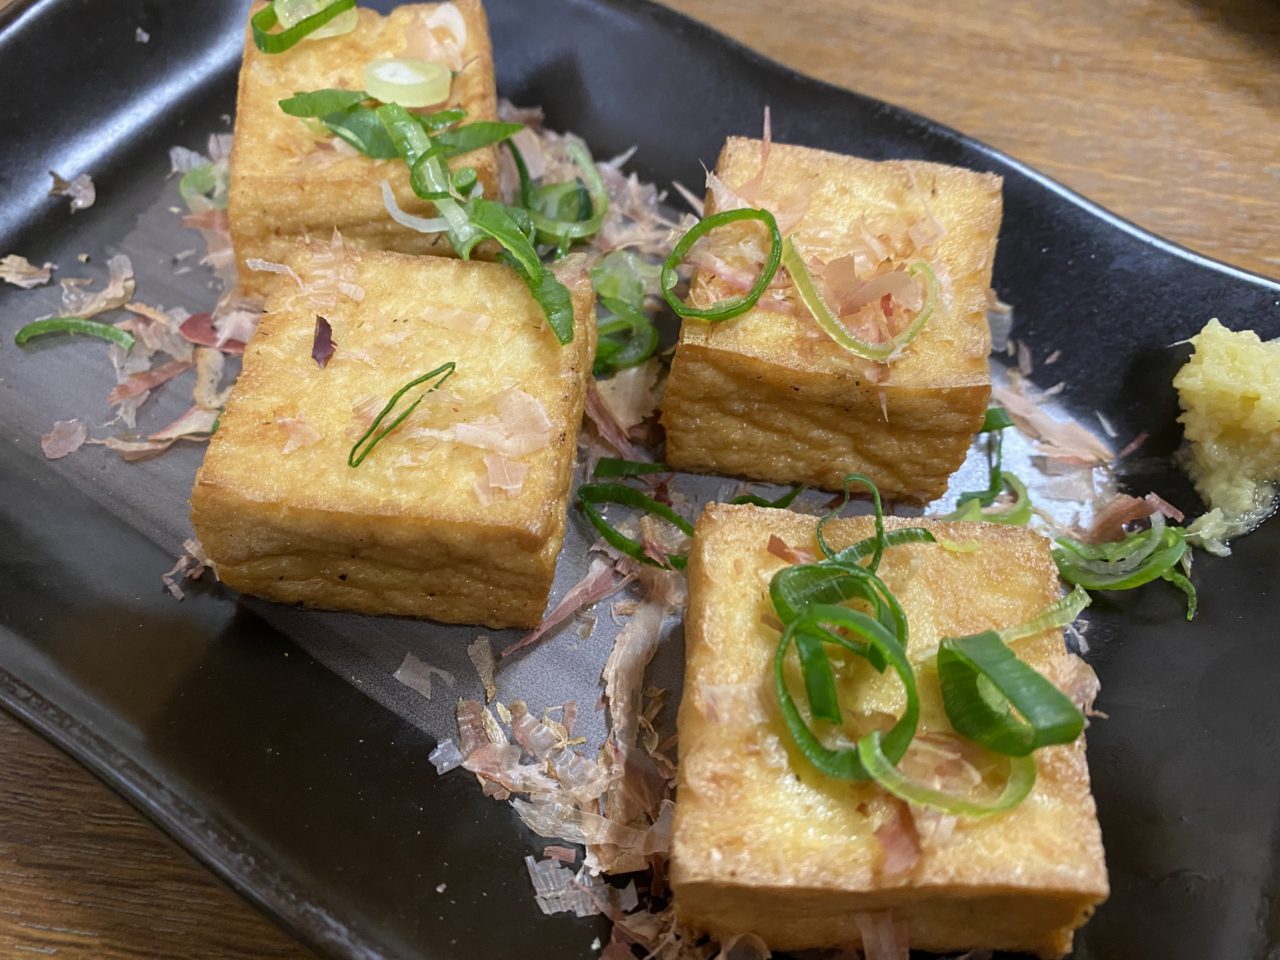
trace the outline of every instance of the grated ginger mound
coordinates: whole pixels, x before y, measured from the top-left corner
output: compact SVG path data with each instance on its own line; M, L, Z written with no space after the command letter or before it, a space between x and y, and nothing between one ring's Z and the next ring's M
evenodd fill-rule
M1252 331L1231 332L1214 318L1191 341L1195 353L1173 379L1184 412L1180 418L1190 445L1186 466L1199 494L1212 509L1188 528L1206 550L1222 554L1229 553L1223 541L1252 530L1272 512L1276 497L1275 481L1280 481L1280 340L1264 342Z

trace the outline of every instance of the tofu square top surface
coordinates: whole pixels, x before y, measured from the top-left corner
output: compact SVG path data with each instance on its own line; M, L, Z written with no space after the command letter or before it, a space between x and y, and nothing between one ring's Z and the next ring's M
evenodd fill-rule
M302 119L286 115L278 103L296 93L328 88L364 90L364 66L374 59L403 56L407 44L422 45L426 16L444 4L404 4L384 16L364 6L358 7L358 26L350 33L318 40L304 40L281 54L259 52L247 27L238 92L231 169L231 212L234 219L238 202L246 202L251 189L261 202L270 203L270 181L306 182L306 203L321 211L325 196L341 196L344 208L365 210L376 219L389 220L382 202L381 181L388 180L402 208L417 213L430 213L432 206L416 197L410 187L407 166L399 159L377 160L361 155L329 135L314 133ZM480 0L455 0L468 31L461 53L462 67L454 78L449 99L438 108L461 107L467 111L466 122L496 120L497 104L491 45L486 17ZM451 159L451 167L474 166L489 196L497 190L497 154L492 146ZM256 190L250 183L266 181Z
M771 667L780 634L765 621L773 615L768 580L787 563L768 550L770 535L818 555L814 517L765 508L712 504L700 519L690 556L685 690L679 713L680 759L672 865L678 907L681 883L718 883L793 890L836 890L874 895L903 888L969 894L1023 890L1081 893L1096 901L1106 896L1107 880L1082 740L1036 751L1040 776L1029 798L1008 813L986 818L960 818L949 841L926 849L910 875L886 877L874 831L891 817L894 802L876 783L835 781L819 773L793 748L775 704ZM1039 613L1058 597L1058 579L1045 538L1025 528L885 518L888 526L925 525L968 552L953 552L936 543L895 546L886 552L878 572L902 604L910 625L909 656L915 665L921 700L921 724L912 750L922 749L931 738L956 738L944 713L933 659L940 639L1018 624ZM840 681L849 737L856 738L885 714L900 715L905 699L891 669L881 676L859 660ZM1093 680L1089 666L1066 651L1060 629L1014 642L1015 653L1071 695ZM870 517L833 521L824 532L836 550L874 533Z
M417 522L456 528L504 529L516 542L535 549L558 525L575 448L583 393L594 350L593 292L583 270L564 269L560 275L572 292L576 318L574 342L561 346L522 280L506 265L379 252L331 253L328 244L303 245L289 263L308 286L321 276L343 276L363 293L358 303L338 294L319 304L288 276L275 283L260 325L245 352L243 367L197 479L198 487L221 486L245 501L276 503L286 494L288 509L397 518L408 536ZM376 446L358 468L347 466L352 447L397 389L450 360L457 370L438 390L426 394L416 411ZM489 475L486 457L524 474L518 493L495 493L484 502L475 487ZM499 438L512 426L508 447L499 453L452 439L455 426L466 423ZM336 349L324 369L311 357L318 314L329 320ZM397 415L423 390L405 395Z
M885 370L851 354L827 337L793 294L791 315L757 307L732 320L714 323L685 319L679 341L744 355L781 366L800 378L863 382L872 378L880 387L933 388L988 384L989 329L986 319L988 289L1002 209L1000 176L922 161L872 161L800 146L772 143L760 181L762 141L732 136L725 143L714 172L732 191L753 183L752 204L774 211L784 235L790 235L804 259L828 262L866 248L863 232L874 235L890 224L902 249L890 250L895 264L927 259L941 281L938 305L918 336ZM931 218L943 228L942 238L913 252L906 229L931 225ZM699 266L691 281L695 295L713 274ZM716 211L715 192L708 192L706 213Z

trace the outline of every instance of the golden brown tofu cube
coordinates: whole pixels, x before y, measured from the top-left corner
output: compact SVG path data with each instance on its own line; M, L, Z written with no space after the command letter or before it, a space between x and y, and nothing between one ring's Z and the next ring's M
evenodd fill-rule
M420 233L392 221L383 203L381 183L388 181L401 208L418 216L435 216L432 205L417 198L409 186L407 165L400 159L377 160L355 153L353 148L283 112L278 103L296 93L328 88L363 90L365 65L376 58L401 56L408 42L419 46L427 15L443 4L405 4L386 16L360 6L358 26L350 33L318 40L304 40L286 52L268 55L258 50L247 29L239 81L231 169L229 216L241 287L251 293L264 293L268 280L243 266L250 257L281 263L295 238L306 235L327 239L336 227L353 247L450 256L452 252L444 235ZM460 54L463 65L454 80L447 106L465 108L468 122L496 120L496 90L487 20L480 0L456 0L468 33ZM474 166L487 196L496 196L498 180L497 150L491 146L451 159L451 167Z
M753 201L795 224L789 232L805 260L828 263L878 244L888 249L895 264L926 258L940 277L940 303L918 337L890 364L875 364L850 354L824 334L793 294L790 314L759 307L726 322L683 321L661 417L667 433L667 461L677 468L839 489L844 475L854 471L870 475L887 495L926 502L943 494L950 474L961 464L989 400L987 297L1002 207L999 176L913 160L875 162L802 147L773 144ZM752 181L761 169L761 142L731 137L718 160L716 174L732 189ZM692 280L694 294L715 275L700 265ZM936 241L921 233L936 222L944 232ZM912 236L922 237L923 249L912 249ZM708 195L707 212L715 210L715 195Z
M817 551L814 518L779 510L712 504L698 522L690 557L685 686L678 719L681 752L671 866L676 912L683 923L721 935L751 931L779 950L860 944L859 914L887 912L906 929L910 947L940 952L986 949L1024 951L1055 959L1069 951L1073 934L1109 892L1083 741L1036 751L1039 774L1032 794L1012 811L984 818L958 818L949 837L944 829L921 839L921 855L907 873L891 873L876 832L903 807L874 783L829 780L791 746L772 688L772 662L779 638L768 593L769 579L787 563L768 549L772 534L794 548ZM909 655L917 669L922 722L912 752L923 742L959 744L943 710L934 659L939 640L1027 621L1059 597L1058 577L1045 539L1022 527L887 519L889 526L924 525L962 547L959 553L934 543L897 546L886 551L879 573L901 602L910 623ZM1015 653L1065 691L1076 693L1093 679L1087 664L1066 651L1060 629L1014 642ZM881 714L900 714L904 701L897 679L866 668L840 687L847 725L873 724ZM870 517L833 522L825 532L836 549L872 534Z
M565 267L561 277L572 292L576 318L575 340L561 347L524 283L505 265L378 252L335 253L317 244L286 258L305 286L283 276L271 291L259 330L246 350L242 371L195 482L191 504L193 525L224 583L267 599L374 614L400 614L497 627L533 627L542 617L564 533L573 459L594 348L593 292L582 269ZM452 376L354 468L347 464L353 446L397 389L449 360L457 365ZM329 320L336 349L323 368L311 357L319 313ZM384 426L423 390L407 394Z

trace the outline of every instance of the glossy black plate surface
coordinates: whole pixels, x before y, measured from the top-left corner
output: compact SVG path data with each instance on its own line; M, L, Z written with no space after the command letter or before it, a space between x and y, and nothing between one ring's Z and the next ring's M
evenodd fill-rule
M57 292L4 289L0 301L0 702L86 763L231 883L318 949L338 957L588 956L603 923L540 916L523 873L522 856L541 848L502 804L482 801L470 776L436 777L425 756L448 726L450 696L476 686L458 642L476 631L295 611L237 599L215 586L196 586L179 605L159 587L184 534L185 497L201 451L179 449L152 463L126 466L98 448L52 464L42 459L38 438L54 420L98 409L112 380L100 352L57 344L19 352L9 338L24 320L50 311ZM1169 347L1211 318L1280 335L1280 286L1192 255L1118 220L996 152L917 116L793 74L658 6L619 0L488 0L501 93L519 104L543 104L551 127L574 129L605 157L638 143L634 167L649 180L696 184L726 135L755 133L764 104L772 105L776 138L878 158L917 157L1004 174L1006 211L994 281L1001 298L1016 305L1017 333L1040 358L1060 348L1065 405L1084 417L1101 409L1125 438L1149 429L1148 454L1168 455L1179 442L1170 376L1184 355ZM1280 525L1239 542L1233 558L1200 560L1201 616L1185 625L1177 592L1156 587L1096 603L1090 637L1108 719L1090 729L1090 756L1114 893L1078 940L1077 957L1271 957L1280 937L1276 851L1280 818L1280 645L1277 640ZM165 156L171 144L200 148L208 132L229 129L244 7L232 2L191 6L142 0L48 0L15 6L0 17L0 84L22 92L38 77L41 97L9 96L0 105L0 250L61 264L60 276L100 275L108 253L133 255L143 300L198 311L214 301L203 274L173 277L171 254L198 244L167 209L178 201ZM569 643L516 665L502 683L592 703L603 652ZM459 688L426 704L389 678L408 649L456 672ZM64 200L45 198L48 169L93 173L98 205L71 216ZM1185 481L1163 466L1132 482L1188 506L1196 502ZM670 630L657 668L671 674L681 660L679 629ZM186 406L174 390L156 400L158 418ZM561 582L575 578L567 551Z

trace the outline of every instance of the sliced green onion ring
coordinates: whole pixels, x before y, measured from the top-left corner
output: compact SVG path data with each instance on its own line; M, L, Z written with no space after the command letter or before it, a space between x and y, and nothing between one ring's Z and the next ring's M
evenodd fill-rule
M666 463L657 462L635 461L620 458L602 457L597 461L592 474L594 478L628 477L658 473L670 473L674 471Z
M274 0L280 27L289 28L323 9L327 0ZM309 40L324 39L349 33L357 27L359 20L358 9L353 8L340 14L324 25L308 34L304 39Z
M1003 470L1000 474L1001 488L1009 489L1014 497L1009 503L983 508L980 495L972 495L971 499L964 500L957 510L939 517L940 520L962 522L986 522L1010 525L1027 525L1034 513L1034 508L1028 491L1025 485L1016 475Z
M779 509L787 509L807 488L804 484L794 486L790 491L771 501L754 494L745 494L735 497L728 502L732 504L752 505L764 508Z
M937 542L934 534L925 527L904 527L885 532L884 549L894 546L923 542L932 543ZM862 559L874 552L878 541L875 536L858 542L840 551L829 558L830 563L845 566L856 564Z
M20 328L15 335L15 344L21 347L34 337L52 334L86 335L96 337L113 343L128 351L135 343L135 337L127 331L111 324L73 316L71 317L54 317L33 321Z
M865 359L876 361L890 361L917 336L934 311L937 299L939 286L936 275L928 263L923 261L914 262L907 268L910 274L924 277L927 286L925 300L917 314L903 330L887 341L876 343L854 336L832 312L825 302L802 257L789 237L783 245L782 262L790 275L798 295L818 324L830 338L846 350Z
M594 504L613 503L638 509L672 523L684 534L692 536L693 528L691 524L669 507L633 488L617 483L587 483L580 486L577 491L580 504L588 519L607 543L633 559L652 566L663 566L645 553L642 543L623 534L610 524L596 508ZM687 563L687 555L673 554L667 557L670 568L683 570Z
M251 29L255 44L260 51L269 54L277 54L288 50L309 35L317 31L345 12L355 8L357 0L333 0L327 6L276 33L269 32L281 23L275 2L271 2L251 17Z
M493 121L478 121L472 123L440 131L434 134L435 141L440 144L446 159L509 140L510 137L524 128L522 124Z
M904 754L918 727L920 705L913 669L898 638L875 618L849 608L825 604L812 604L783 630L774 658L774 686L785 724L802 754L821 772L834 778L854 781L871 779L871 775L863 766L857 748L832 749L822 743L803 718L787 686L785 668L787 650L799 633L819 643L809 645L808 656L828 670L830 666L820 644L832 643L866 658L875 665L877 661L869 656L871 649L879 653L880 671L886 664L893 668L904 688L907 703L903 712L883 740L883 751L896 763ZM826 683L820 675L822 666L810 667L801 655L807 690ZM853 632L865 641L864 646L825 629L828 625Z
M293 96L278 101L278 105L285 114L301 118L322 118L360 104L369 98L369 94L362 90L350 90L335 88L324 88L306 92L296 92Z
M377 415L366 431L352 447L348 457L348 465L353 468L359 467L382 440L404 422L421 403L427 394L437 389L452 375L456 368L455 362L450 361L407 383L394 394ZM432 380L436 380L404 410L393 419L389 425L379 430L383 420L391 413L405 394L414 388Z
M783 241L773 215L765 209L743 208L716 213L704 218L692 227L679 241L662 265L659 281L662 294L672 310L682 317L700 319L713 322L731 319L745 313L755 305L773 280L783 256ZM763 223L770 237L770 249L760 273L750 290L744 295L723 300L707 308L692 307L677 297L674 292L679 280L677 268L697 241L719 227L748 220L755 220Z
M1083 731L1085 718L1077 706L1045 677L1017 657L994 630L968 636L942 639L936 660L945 711L955 731L995 752L1012 756L1024 756L1045 745L1072 743Z
M1083 610L1089 606L1091 602L1089 595L1083 588L1077 585L1067 594L1029 621L997 631L1002 641L1007 644L1052 629L1066 627L1075 621Z
M385 103L394 103L409 108L421 108L441 103L449 98L453 77L452 72L442 64L427 58L377 58L364 66L365 88L371 97Z
M1035 784L1037 773L1037 761L1031 756L1008 757L1009 775L1001 795L990 803L981 803L927 786L911 779L901 772L885 754L882 747L880 734L877 730L861 738L858 743L859 758L872 779L890 793L912 804L934 808L956 815L980 817L1006 812L1019 804L1029 795Z
M873 572L877 569L886 545L882 502L877 485L867 476L857 473L851 473L845 476L843 483L843 499L841 504L826 514L817 524L816 535L820 548L825 556L829 558L834 557L836 552L831 549L824 538L824 529L827 524L835 519L850 499L850 486L856 483L866 487L872 495L874 510L875 534L871 539L872 559L868 569Z
M601 297L600 304L613 315L599 319L597 327L597 349L592 372L598 377L638 365L651 357L659 345L659 334L656 327L646 314L624 301Z
M566 151L581 172L591 203L591 214L587 219L578 221L566 221L553 218L531 207L530 216L541 240L558 243L590 237L600 230L608 207L608 193L593 159L584 145L574 139L567 142Z

